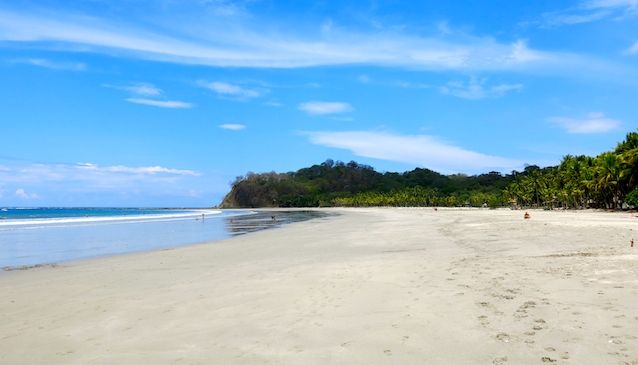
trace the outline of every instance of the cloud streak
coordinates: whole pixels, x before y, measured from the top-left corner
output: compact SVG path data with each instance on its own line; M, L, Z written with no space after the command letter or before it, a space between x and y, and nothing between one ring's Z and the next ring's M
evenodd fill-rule
M291 35L297 32L276 33L242 27L233 32L220 28L199 37L182 38L169 35L170 31L153 31L126 24L120 24L93 17L82 17L59 13L31 14L0 10L0 41L30 43L49 48L90 51L159 61L227 67L291 68L336 65L359 65L363 64L393 67L407 67L441 71L452 70L497 71L543 71L563 75L566 70L572 72L580 66L580 71L603 67L609 70L614 68L599 60L574 54L538 50L531 48L524 42L500 43L491 38L465 36L452 40L385 31L365 33L342 30L333 30L327 33ZM226 88L226 92L233 93L233 89Z
M487 85L487 79L481 79L471 78L467 83L459 81L452 81L443 86L439 89L442 94L466 99L475 100L489 98L499 98L511 92L522 90L523 86L522 84L505 84Z
M37 58L28 58L24 59L16 59L11 62L30 65L50 69L55 70L78 71L87 71L87 65L83 63L77 62L71 62L55 61L47 59Z
M234 131L238 131L242 130L246 128L246 126L242 124L234 124L230 123L228 124L223 124L219 125L219 128Z
M161 98L164 92L163 90L150 83L134 83L127 85L115 85L103 84L104 87L116 89L124 91L132 96L124 100L130 103L156 107L160 108L179 109L189 109L195 106L191 103L182 101L170 100L165 100Z
M618 120L606 117L603 113L593 112L588 114L583 118L559 117L552 117L548 118L549 122L560 127L570 134L589 134L604 133L612 130L618 128L622 123Z
M173 168L159 165L139 166L115 165L100 165L93 163L59 164L27 163L6 161L0 170L0 191L9 192L3 196L0 205L50 204L62 206L90 206L94 204L114 206L135 206L141 204L147 204L151 206L161 206L169 201L173 205L193 197L192 191L211 192L210 184L220 184L225 187L224 181L218 181L219 177L207 176L196 170Z
M630 55L634 55L638 54L638 42L636 42L625 51L626 54Z
M481 153L462 148L428 135L404 135L372 131L347 131L343 132L306 132L311 143L328 147L348 150L358 156L417 165L445 173L456 172L483 172L489 170L507 171L515 168L519 168L524 164L520 161Z
M79 163L74 167L85 171L90 171L104 173L118 173L138 175L159 175L163 174L168 175L196 176L200 176L201 174L195 171L191 170L176 169L159 166L136 167L132 167L120 165L102 167L96 164L90 163Z
M136 182L169 182L178 179L200 177L201 173L193 170L169 168L161 166L142 166L138 167L121 165L103 166L92 163L79 163L77 164L39 164L11 165L0 171L0 180L4 183L17 183L21 184L34 183L83 182L92 187L107 186L118 186L129 185Z
M197 84L216 93L218 96L234 98L244 100L258 97L262 94L258 91L253 89L244 88L238 85L228 83L219 81L207 82L209 81L199 81Z
M126 86L120 88L136 95L151 97L159 96L164 92L158 88L151 84L143 83L139 83Z
M583 24L612 18L615 19L621 19L625 17L638 14L638 0L588 0L567 9L549 12L543 14L541 20L537 23L544 27L555 27L569 25Z
M146 98L127 98L125 100L131 103L150 106L162 108L179 109L188 109L193 107L193 104L191 103L181 101L161 100L152 99Z
M310 102L300 103L298 109L310 115L322 115L339 114L353 111L353 107L349 103L343 102L336 102L314 101L308 101Z

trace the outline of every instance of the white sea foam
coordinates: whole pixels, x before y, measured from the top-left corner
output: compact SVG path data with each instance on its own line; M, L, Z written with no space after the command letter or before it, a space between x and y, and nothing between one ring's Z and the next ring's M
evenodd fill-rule
M23 219L14 219L0 220L0 227L26 226L61 225L82 223L115 222L122 222L129 221L133 222L144 221L158 221L172 219L178 219L197 218L197 217L221 214L222 212L218 210L194 210L181 213L153 214L117 216L70 217L58 218L45 218Z

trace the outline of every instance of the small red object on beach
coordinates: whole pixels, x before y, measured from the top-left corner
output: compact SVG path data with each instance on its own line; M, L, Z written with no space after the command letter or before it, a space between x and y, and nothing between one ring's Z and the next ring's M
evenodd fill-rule
M530 219L530 214L527 212L525 212L524 217L524 219Z

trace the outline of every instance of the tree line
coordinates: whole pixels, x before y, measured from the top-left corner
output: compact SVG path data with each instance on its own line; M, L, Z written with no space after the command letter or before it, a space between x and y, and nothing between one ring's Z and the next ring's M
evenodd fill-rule
M425 168L419 168L403 173L391 172L379 173L370 166L351 161L347 163L330 160L294 172L282 173L249 173L236 179L220 206L226 208L346 206L353 207L378 206L452 206L495 207L508 206L525 207L568 208L574 209L589 208L619 209L638 205L638 133L632 131L615 149L594 157L566 155L559 165L544 168L534 165L526 166L523 171L513 171L509 174L494 172L470 176L462 174L444 175Z

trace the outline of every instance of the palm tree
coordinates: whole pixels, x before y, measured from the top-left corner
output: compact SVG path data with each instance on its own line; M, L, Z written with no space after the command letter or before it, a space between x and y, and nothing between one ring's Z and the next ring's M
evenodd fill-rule
M605 204L607 208L618 208L621 204L620 200L622 191L621 181L626 172L621 163L621 160L618 155L612 152L604 152L596 158L597 176L597 186L602 195Z

